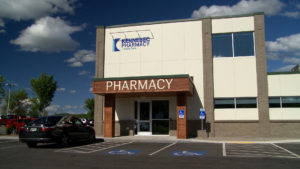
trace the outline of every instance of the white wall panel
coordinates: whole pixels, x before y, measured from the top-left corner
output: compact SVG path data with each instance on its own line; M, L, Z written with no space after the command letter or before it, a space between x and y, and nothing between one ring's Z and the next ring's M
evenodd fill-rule
M300 96L300 74L280 74L278 75L268 75L268 82L269 92L269 96Z
M214 81L214 97L257 97L257 84L256 65L256 61L255 57L252 56L248 57L222 57L213 59Z
M215 109L215 120L219 121L228 120L258 120L258 109L245 109L239 108L241 109Z
M228 33L235 32L250 31L254 31L254 17L252 16L250 17L231 18L213 19L212 20L212 33Z
M300 108L271 108L269 109L270 115L270 120L300 120Z

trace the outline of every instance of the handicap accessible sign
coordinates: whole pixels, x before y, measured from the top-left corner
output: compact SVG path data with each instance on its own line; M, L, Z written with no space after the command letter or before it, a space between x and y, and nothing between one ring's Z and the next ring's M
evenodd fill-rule
M141 151L138 150L113 150L108 152L105 154L116 155L133 155Z
M205 119L206 114L205 116L205 110L204 109L200 109L199 117L201 120Z
M184 118L184 110L179 110L179 118Z
M203 151L175 151L170 154L173 156L204 156L207 154Z

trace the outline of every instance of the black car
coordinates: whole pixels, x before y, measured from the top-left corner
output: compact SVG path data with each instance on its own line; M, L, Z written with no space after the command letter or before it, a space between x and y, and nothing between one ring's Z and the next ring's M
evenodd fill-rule
M95 131L91 126L83 124L80 119L73 116L46 116L37 119L29 124L22 127L19 136L19 141L27 143L28 147L35 147L39 143L58 143L62 146L66 146L72 141L88 141L93 142L95 139Z

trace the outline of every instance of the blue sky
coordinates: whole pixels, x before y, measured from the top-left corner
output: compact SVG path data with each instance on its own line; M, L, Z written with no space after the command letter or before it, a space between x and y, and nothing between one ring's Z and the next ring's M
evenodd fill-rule
M96 26L102 25L106 26L132 23L167 20L182 19L196 17L227 15L237 15L246 13L265 12L266 43L268 71L287 71L293 66L300 63L300 0L294 0L188 0L184 1L178 0L73 0L0 0L0 55L1 59L0 66L0 72L5 78L19 85L12 90L25 89L31 97L35 95L30 89L30 79L38 77L43 72L49 75L53 74L55 79L58 83L58 89L51 105L46 109L51 113L55 112L86 113L82 107L86 98L93 97L91 90L95 67L95 56Z

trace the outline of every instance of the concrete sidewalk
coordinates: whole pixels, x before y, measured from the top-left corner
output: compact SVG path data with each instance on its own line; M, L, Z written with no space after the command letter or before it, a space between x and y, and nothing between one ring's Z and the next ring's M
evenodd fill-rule
M181 143L187 142L192 143L190 142L215 143L249 143L247 144L256 143L300 143L300 138L252 138L236 137L232 137L224 138L226 137L206 138L197 138L181 139L177 139L176 136L124 136L120 137L108 138L98 137L105 140L118 141L124 141L145 142L167 142L165 143L174 142L183 142Z
M105 138L101 137L97 137L97 139L102 139L110 141L124 141L143 142L147 142L168 143L176 142L181 143L190 143L194 142L195 143L199 142L204 143L249 143L247 144L256 143L300 143L300 138L256 138L236 137L230 137L200 138L179 139L178 139L174 136L121 136L123 137ZM0 135L0 139L5 139L16 140L18 139L18 135Z

